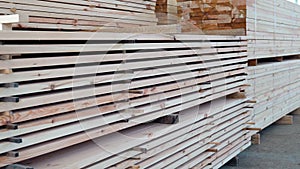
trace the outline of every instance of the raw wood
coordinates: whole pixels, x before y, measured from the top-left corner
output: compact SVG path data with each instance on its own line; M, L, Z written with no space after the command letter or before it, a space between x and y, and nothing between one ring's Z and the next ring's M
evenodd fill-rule
M252 136L251 139L251 143L255 145L260 145L261 143L261 138L260 140L261 136L260 134L256 134Z
M235 147L229 144L242 139L249 143L250 136L244 135L249 132L243 129L250 127L249 123L251 119L249 98L243 97L232 97L234 93L239 93L247 88L246 68L247 60L247 43L245 37L189 35L175 34L164 35L152 34L141 34L137 36L130 33L95 33L92 42L87 44L83 41L88 40L92 33L36 32L3 32L2 42L11 42L1 46L1 52L9 54L18 53L18 56L13 56L11 60L1 60L0 67L14 70L13 74L1 75L1 84L10 83L19 83L19 88L1 88L1 97L20 97L20 103L0 103L0 110L8 113L1 113L1 125L15 124L18 128L14 130L4 129L0 131L0 139L4 141L0 145L0 154L15 151L20 153L18 158L0 157L0 166L23 162L30 159L33 167L40 168L48 168L42 165L48 164L62 168L99 168L99 166L113 167L118 164L127 167L142 167L159 166L164 167L195 166L202 162L207 165L213 161L204 161L220 152L234 150L231 154L236 152ZM175 114L178 121L173 121L169 124L160 124L155 121ZM70 6L63 4L55 12L59 12L64 8L68 8L67 12L71 12ZM81 58L77 58L75 53L84 52ZM130 1L123 1L129 4L140 4ZM199 147L198 140L203 140L203 144ZM208 149L215 149L215 152L208 153ZM32 44L25 44L26 40L30 40ZM129 157L123 160L120 155ZM99 66L98 59L103 59ZM74 78L74 71L79 77ZM188 154L190 158L182 158ZM46 160L36 160L42 157ZM99 143L100 147L92 143ZM80 151L79 155L73 151ZM18 144L9 141L18 141ZM22 4L34 2L33 0ZM193 161L197 157L199 161ZM74 67L77 61L78 66Z
M291 115L287 115L283 117L274 124L281 125L292 125L293 123L293 116Z

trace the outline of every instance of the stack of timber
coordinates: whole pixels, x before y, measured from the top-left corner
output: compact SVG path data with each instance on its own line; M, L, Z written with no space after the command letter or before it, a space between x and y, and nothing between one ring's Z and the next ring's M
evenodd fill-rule
M300 6L296 4L283 0L268 1L262 0L247 0L247 34L249 38L248 49L249 55L249 59L271 58L273 57L295 55L300 54Z
M66 32L45 32L3 31L0 35L1 44L0 79L1 90L0 97L1 126L0 135L0 167L17 163L42 168L122 168L139 166L143 168L156 168L162 165L185 168L218 168L241 151L250 145L250 134L251 104L245 96L239 92L246 90L247 41L244 37L222 36L137 34Z
M251 87L247 89L249 97L254 98L257 102L254 107L253 121L257 122L256 123L254 128L264 129L278 120L284 116L290 113L300 107L300 59L290 60L285 60L282 62L264 63L260 65L248 68L249 70L249 83Z
M296 4L283 0L268 1L262 0L247 0L247 26L249 61L249 75L249 83L251 86L248 91L248 96L254 98L258 103L254 106L253 121L256 123L254 128L263 129L291 112L300 107L300 99L299 95L300 81L300 62L299 58L300 50L300 6Z
M22 17L19 24L13 24L13 29L23 29L33 30L37 29L56 30L83 30L96 31L100 29L115 28L123 28L143 26L152 26L157 25L157 19L155 14L156 0L96 0L82 1L84 0L28 0L24 1L16 0L0 0L0 14L18 14Z
M211 0L178 0L178 14L181 19L181 23L183 27L183 32L201 32L205 34L211 34L240 35L245 35L246 33L245 26L246 28L246 1L244 0Z
M158 18L158 25L164 25L177 24L179 20L177 14L177 0L157 0L156 5L156 10L155 10L157 18Z
M250 104L241 99L235 100L229 98L224 105L224 99L214 101L213 111L210 104L206 104L179 112L179 116L180 122L172 125L160 124L146 124L142 125L122 131L118 134L114 133L82 144L49 154L45 160L45 157L40 157L23 162L24 165L29 165L35 168L50 168L55 165L55 168L108 168L112 169L131 168L218 168L235 156L250 145L249 141L250 135L249 131L241 130L246 126L245 124L249 119L249 111L243 107ZM75 162L70 164L70 160ZM76 150L80 152L75 154Z

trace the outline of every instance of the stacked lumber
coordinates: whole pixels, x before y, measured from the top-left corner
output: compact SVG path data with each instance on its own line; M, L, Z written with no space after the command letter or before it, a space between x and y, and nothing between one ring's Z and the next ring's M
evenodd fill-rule
M296 4L283 0L268 1L262 0L247 0L247 34L249 38L249 45L248 49L249 53L249 59L255 59L276 57L281 56L296 55L300 53L300 34L299 30L300 26L300 6Z
M183 26L183 32L197 32L202 31L206 34L222 34L241 35L245 35L246 19L246 1L234 0L227 1L221 0L178 0L178 9L179 17L181 18L181 22Z
M249 67L249 83L251 86L248 91L248 95L258 102L254 107L253 114L253 119L256 128L263 129L296 109L300 107L300 100L299 95L300 81L300 61L298 56L300 53L300 35L299 31L300 27L300 17L299 13L300 9L299 5L283 0L268 1L260 0L247 0L247 26L249 61L249 65L254 67Z
M156 5L156 10L155 10L157 18L158 18L158 24L161 25L166 25L177 24L179 20L177 14L177 0L157 0Z
M1 46L0 77L1 81L0 108L1 115L0 146L0 167L17 163L33 166L37 168L84 168L115 167L119 165L138 166L155 166L162 162L167 165L200 168L221 166L249 145L250 134L247 130L251 116L251 106L247 98L236 93L246 90L247 42L244 37L222 36L137 34L66 32L46 32L2 31L0 35ZM166 121L171 117L178 119L171 122ZM178 147L175 152L174 146ZM176 160L182 157L181 161Z
M298 59L296 60L285 60L282 62L265 63L254 67L249 67L249 84L252 86L247 89L248 96L252 98L258 102L255 104L253 114L253 121L256 121L255 128L264 129L278 120L284 116L290 113L300 107L300 60Z
M13 24L13 29L27 29L32 30L36 29L57 30L83 30L96 31L102 28L117 28L145 26L153 26L157 24L157 19L155 13L156 0L112 0L91 0L87 1L81 0L28 0L24 1L14 0L0 0L0 14L18 14L22 17L20 23Z
M102 137L93 141L88 142L56 152L49 154L49 158L40 157L23 162L24 164L33 166L35 168L49 168L49 165L58 168L62 168L66 167L71 168L128 168L132 167L151 168L205 168L219 167L250 145L249 144L250 135L249 131L242 130L249 119L249 113L240 113L249 111L243 107L250 104L244 102L245 100L241 99L235 100L230 98L224 105L224 100L221 99L214 102L214 107L212 111L210 104L206 104L180 112L179 116L180 122L174 125L158 124L151 124L143 125L123 131L118 134L113 134ZM76 163L69 165L70 159ZM74 154L79 149L80 153ZM235 120L235 123L229 120ZM81 157L85 154L84 158Z

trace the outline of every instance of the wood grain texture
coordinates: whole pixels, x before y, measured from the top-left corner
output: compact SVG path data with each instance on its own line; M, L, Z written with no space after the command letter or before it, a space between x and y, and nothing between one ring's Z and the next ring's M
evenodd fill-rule
M34 158L47 158L50 167L81 168L85 167L96 168L102 165L109 167L114 167L129 160L130 166L147 166L165 167L186 154L191 153L191 157L171 165L175 167L184 164L191 166L197 164L192 159L197 156L204 156L201 162L215 153L206 153L210 149L222 149L226 152L232 149L231 142L248 138L245 128L249 128L250 111L247 99L232 99L229 95L245 90L247 85L246 76L247 54L247 38L238 36L214 36L171 34L166 35L154 34L145 34L119 33L55 32L37 32L33 33L29 31L9 31L0 33L2 42L8 42L1 45L1 53L13 56L8 60L1 60L0 68L11 69L11 74L1 74L1 84L18 83L18 88L1 88L0 97L16 97L21 100L17 103L5 102L0 102L0 125L4 127L11 123L17 125L17 130L0 129L0 153L4 154L11 151L19 152L21 156L14 158L0 156L0 166L16 163L31 159L30 165L39 168L41 164ZM151 126L157 131L148 136L149 140L129 139L127 143L121 147L113 139L122 140L119 136L120 132L140 136ZM89 143L92 140L102 140L106 148L115 148L113 152L101 153L93 157L87 156L79 160L78 155L100 150ZM177 113L180 121L176 124L157 124L154 120ZM199 123L189 137L185 137L185 131L193 125L193 118ZM13 137L21 138L22 142L18 144L3 141ZM62 158L52 160L52 153L65 154ZM82 153L70 155L65 149L72 151L79 151ZM66 164L63 162L76 158L78 162ZM118 155L127 155L131 158L121 160ZM171 146L176 149L175 154L169 154ZM198 139L203 140L203 146L199 147L197 143ZM164 161L165 166L156 166L158 161ZM222 146L213 144L215 142L225 142ZM94 36L94 40L90 40L89 36ZM133 163L130 159L139 159ZM210 107L211 103L218 107ZM148 143L152 147L145 148ZM163 128L168 125L172 128ZM186 151L183 155L180 150ZM30 40L30 44L25 43Z
M51 0L47 1L43 0L30 0L26 1L8 0L2 0L0 3L0 14L17 14L27 16L27 20L22 20L18 23L13 25L13 29L37 29L44 30L42 29L50 30L48 29L57 30L81 30L96 31L102 28L121 28L128 27L151 26L155 26L158 21L155 14L156 1L118 1L116 0L112 1L102 0L88 1L74 0L76 1L64 0L60 1L56 0Z

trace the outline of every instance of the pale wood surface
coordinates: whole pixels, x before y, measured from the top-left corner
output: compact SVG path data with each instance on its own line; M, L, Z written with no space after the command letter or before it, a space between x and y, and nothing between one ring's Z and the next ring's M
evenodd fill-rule
M18 96L20 101L15 103L5 102L0 102L0 112L9 112L0 114L1 127L13 122L19 126L17 130L0 129L0 140L12 137L20 137L23 142L18 144L7 142L0 143L0 154L12 151L21 152L18 158L0 157L1 166L26 160L40 156L48 159L52 166L74 168L90 167L95 168L102 164L111 167L118 163L129 160L132 165L151 166L163 160L167 167L174 159L178 159L185 155L177 151L172 159L167 148L172 145L164 144L172 140L173 145L181 144L176 147L186 151L191 157L178 161L174 167L183 164L198 165L191 161L193 157L200 156L206 151L216 146L210 142L227 142L218 148L228 147L226 151L233 148L228 144L235 139L243 138L246 133L243 129L249 127L250 113L247 107L251 103L246 103L247 99L231 99L226 96L245 90L246 86L247 42L245 37L235 36L214 36L169 34L165 35L153 34L112 33L36 32L0 32L2 41L15 41L1 46L1 54L18 54L12 56L10 60L1 60L0 68L13 70L10 74L1 74L1 83L19 83L19 88L1 88L0 97ZM150 130L149 125L160 133L152 133L150 140L130 140L121 148L117 142L111 140L120 139L118 133L127 133L133 136L142 136L144 131ZM175 113L184 113L180 117L178 125L174 123L174 128L164 128L165 125L149 123L154 120ZM87 154L99 150L89 143L84 143L90 140L99 140L108 147L117 148L112 152L100 153L92 157ZM193 123L193 119L198 113L197 108L202 111L195 120L199 121L198 128L208 131L195 130L188 139L184 137L185 132L180 132L176 135L171 133L183 128L188 129ZM151 153L145 154L136 151L137 147L144 148L147 143L152 144ZM196 151L194 136L205 140L203 148ZM128 159L119 158L118 154L130 155L133 159L142 156L141 160L133 163ZM60 150L64 151L64 158L52 159L50 154ZM80 154L67 155L66 147L71 152L80 150ZM39 166L38 160L32 160L32 166ZM76 163L65 164L65 162L75 158ZM169 138L164 141L151 141L163 139L165 134ZM211 157L214 153L205 153L204 157ZM31 40L31 44L21 43L25 40ZM210 114L205 111L210 109L215 110ZM85 44L84 40L91 40L91 43ZM233 131L228 134L225 129ZM166 145L165 149L157 148ZM177 135L183 139L175 139ZM210 102L218 107L211 106ZM87 155L82 158L83 153ZM83 53L78 57L79 52Z

